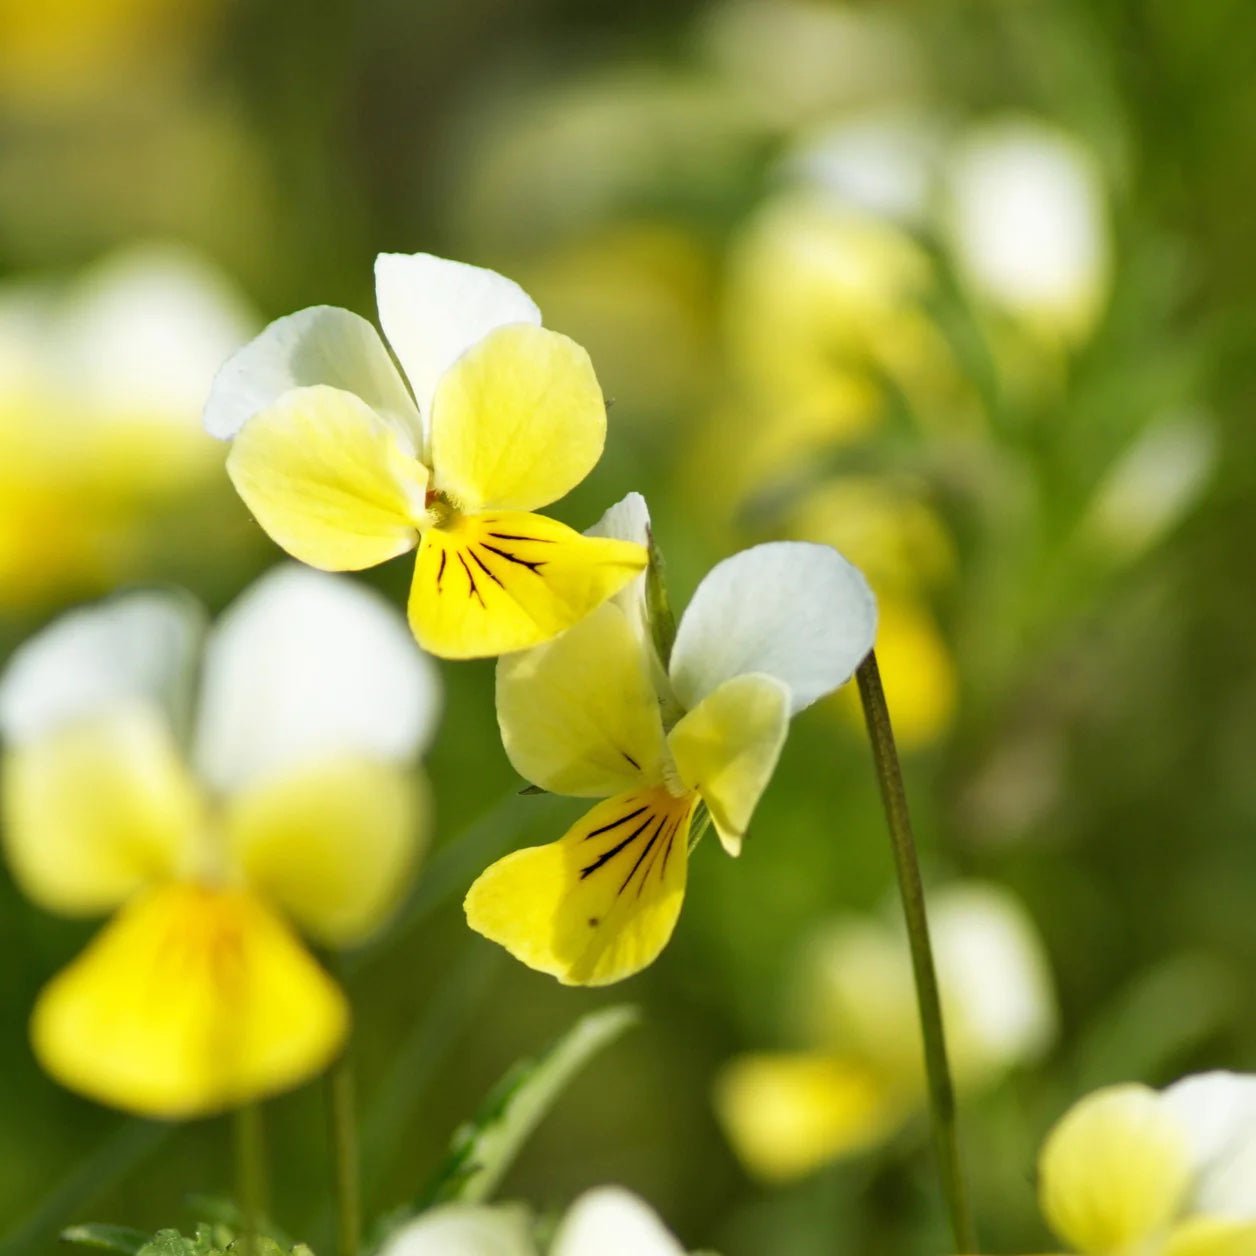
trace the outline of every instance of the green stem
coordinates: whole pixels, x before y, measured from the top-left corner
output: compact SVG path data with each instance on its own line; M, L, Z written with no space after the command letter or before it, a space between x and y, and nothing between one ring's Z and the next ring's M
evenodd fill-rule
M267 1190L265 1139L260 1105L254 1103L240 1106L234 1114L234 1126L238 1200L243 1222L242 1248L243 1256L256 1256L265 1211Z
M875 652L870 652L858 669L856 675L884 807L909 940L921 1026L935 1149L958 1253L976 1253L976 1236L966 1195L959 1152L954 1089L949 1066L938 984L930 939L923 886L898 755Z
M337 1210L337 1235L339 1256L360 1256L361 1210L358 1135L354 1072L348 1048L327 1074L327 1092L329 1123L334 1169Z

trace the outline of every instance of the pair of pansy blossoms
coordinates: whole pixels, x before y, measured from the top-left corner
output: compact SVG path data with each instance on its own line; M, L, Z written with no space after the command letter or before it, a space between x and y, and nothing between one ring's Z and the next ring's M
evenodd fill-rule
M606 404L587 353L570 339L541 326L540 311L519 286L492 271L421 254L379 256L375 273L380 323L401 371L371 324L342 308L314 307L276 321L226 363L215 381L204 417L210 433L233 442L226 466L237 489L261 527L294 558L327 572L366 569L418 547L407 614L417 642L434 656L462 659L499 655L496 710L506 753L520 774L547 791L602 800L555 843L513 852L490 867L471 887L465 903L469 924L529 965L570 984L605 985L639 971L662 951L680 914L694 812L704 806L726 850L735 855L780 753L791 716L846 681L874 644L876 602L861 574L830 547L796 542L760 545L721 563L701 583L664 658L646 596L650 533L645 501L632 493L584 535L534 512L565 495L590 472L603 452Z

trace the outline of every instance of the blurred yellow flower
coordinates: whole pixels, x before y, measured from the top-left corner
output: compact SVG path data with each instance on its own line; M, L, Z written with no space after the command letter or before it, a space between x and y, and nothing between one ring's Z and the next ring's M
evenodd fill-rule
M1114 1086L1093 1093L1077 1103L1055 1126L1044 1143L1039 1164L1039 1188L1043 1214L1057 1235L1078 1252L1096 1256L1119 1256L1137 1251L1142 1256L1252 1256L1256 1251L1256 1076L1217 1072L1184 1078L1160 1093L1136 1084Z
M215 468L214 446L196 420L218 362L247 338L253 324L239 296L195 256L172 246L141 246L106 259L63 292L48 285L13 280L0 290L0 610L32 605L94 589L136 572L145 546L153 544L151 524L191 489L211 482Z
M930 605L930 594L953 576L956 562L954 543L942 523L910 482L870 476L841 476L806 491L787 515L787 535L832 545L850 558L866 575L878 599L880 614L877 645L878 659L899 742L906 749L932 743L949 728L959 694L955 664ZM856 695L843 693L837 697L845 716L862 726L863 716Z
M6 741L3 803L5 852L19 887L46 909L70 916L117 915L40 996L32 1017L32 1040L40 1063L63 1084L105 1103L160 1118L206 1113L297 1084L326 1064L342 1043L349 1015L343 996L285 923L285 916L325 945L360 941L393 911L417 859L426 808L411 765L432 732L439 704L431 663L415 650L400 616L374 594L341 579L291 566L269 573L235 603L205 640L199 608L174 593L132 593L67 615L19 648L0 681L0 726ZM193 676L204 654L191 739Z
M782 749L790 717L846 681L874 644L876 605L860 573L829 547L783 542L750 549L716 566L701 583L680 623L669 661L660 660L653 643L643 578L560 638L539 649L498 661L497 714L508 757L523 777L552 792L604 799L554 843L514 852L494 864L472 885L465 904L469 924L525 963L568 984L604 985L632 975L656 959L673 932L685 891L691 820L703 803L726 851L735 856ZM650 527L644 501L635 493L606 514L597 531L645 542Z
M82 104L105 89L126 89L137 74L149 77L184 58L193 40L201 34L218 4L213 0L43 0L0 0L0 96L19 104L40 107Z
M734 1060L721 1075L716 1088L716 1109L739 1156L753 1173L768 1180L785 1180L808 1172L831 1160L860 1152L888 1138L925 1103L925 1080L916 1002L907 942L895 920L849 918L837 921L814 939L804 957L800 995L801 1029L812 1047L802 1051L757 1053ZM942 889L932 897L930 915L953 1073L960 1089L975 1089L995 1083L1009 1068L1040 1056L1055 1035L1055 1009L1046 960L1034 928L1017 902L995 886L962 882Z
M570 339L540 327L540 311L520 287L494 272L426 255L382 255L376 261L376 285L381 323L408 380L408 388L373 326L349 311L320 305L280 319L225 364L215 382L204 416L210 434L233 441L227 467L236 488L265 531L289 553L316 568L339 571L367 568L419 547L408 611L416 639L435 655L457 658L489 656L536 646L580 620L645 568L646 554L639 544L582 535L532 511L563 496L589 473L601 455L606 429L605 403L588 355Z

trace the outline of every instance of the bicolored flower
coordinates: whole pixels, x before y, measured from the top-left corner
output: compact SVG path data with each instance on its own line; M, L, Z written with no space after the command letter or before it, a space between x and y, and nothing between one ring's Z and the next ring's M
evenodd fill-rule
M726 851L735 855L778 760L790 717L847 680L874 643L876 602L861 575L835 551L824 546L786 542L755 547L716 566L702 582L682 619L666 667L654 649L640 583L550 644L498 663L497 711L506 752L519 773L552 793L604 799L556 842L512 853L493 865L473 884L464 904L471 927L506 947L517 959L568 984L603 985L629 976L655 960L674 930L685 890L691 823L699 803L704 805ZM649 524L643 499L633 494L605 516L597 531L645 540Z
M1056 1234L1075 1251L1093 1256L1249 1256L1256 1251L1256 1076L1217 1072L1188 1077L1159 1092L1138 1084L1112 1086L1087 1096L1067 1112L1046 1138L1039 1162L1040 1199L1044 1216Z
M562 497L588 475L602 453L606 427L605 402L588 355L570 339L541 327L540 311L520 287L494 272L422 254L410 256L384 254L375 263L380 322L406 378L369 322L343 309L317 306L280 319L226 363L215 382L204 416L210 433L233 442L226 466L240 495L268 534L291 555L318 569L344 571L371 567L418 547L409 607L410 623L420 644L436 655L454 658L489 656L539 645L580 620L645 568L644 549L616 539L585 537L534 511Z
M805 1174L832 1160L864 1151L892 1136L927 1099L919 1023L910 955L896 904L894 914L875 918L853 917L831 922L806 947L796 997L799 1038L809 1044L804 1049L753 1053L735 1059L723 1072L716 1087L717 1112L740 1159L758 1177L779 1182ZM958 882L940 889L930 900L930 919L952 1068L958 1087L969 1093L995 1083L1013 1067L1041 1056L1054 1038L1057 1014L1042 942L1022 907L998 886Z
M187 519L190 493L217 482L216 446L202 430L197 418L218 364L252 334L256 324L240 296L195 254L170 246L141 245L108 256L63 287L40 280L7 280L0 288L0 611L70 599L142 573L151 550L170 545L167 522Z
M475 1205L454 1203L437 1207L400 1230L385 1244L380 1256L516 1256L542 1256L534 1235L534 1225L527 1209L519 1205ZM547 1251L549 1256L684 1256L684 1250L649 1206L633 1194L619 1187L601 1187L584 1193L569 1209Z
M329 947L356 943L388 917L406 886L423 837L425 803L412 763L431 734L439 707L432 664L415 650L400 616L373 593L342 579L288 566L266 575L234 604L204 640L199 609L177 593L136 592L66 615L17 651L0 682L0 729L4 736L4 847L17 885L38 905L68 917L116 916L39 996L30 1032L41 1065L62 1083L99 1101L144 1114L175 1118L211 1111L294 1085L321 1069L340 1047L349 1022L345 998L294 933L294 925Z

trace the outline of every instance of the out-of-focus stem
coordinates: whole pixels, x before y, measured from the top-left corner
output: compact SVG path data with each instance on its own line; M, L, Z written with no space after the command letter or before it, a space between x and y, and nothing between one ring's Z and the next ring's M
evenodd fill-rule
M333 1160L337 1217L337 1243L339 1256L359 1256L361 1236L360 1160L356 1104L356 1090L351 1056L348 1047L330 1070L326 1078L330 1138Z
M930 939L923 886L898 755L875 652L870 652L858 669L856 675L884 807L908 936L920 1017L935 1149L957 1251L965 1254L977 1252L974 1226L966 1195L958 1144L955 1095L949 1064L935 964Z
M259 1248L258 1241L266 1206L267 1192L264 1131L260 1106L254 1103L244 1105L237 1109L234 1116L235 1150L238 1200L243 1222L242 1247L243 1256L255 1256Z

